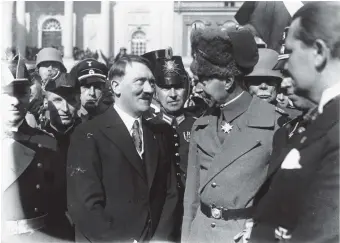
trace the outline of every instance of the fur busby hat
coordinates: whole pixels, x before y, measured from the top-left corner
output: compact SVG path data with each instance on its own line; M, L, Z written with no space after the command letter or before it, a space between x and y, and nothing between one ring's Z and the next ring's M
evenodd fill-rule
M203 29L196 29L192 31L191 38L191 42L193 61L190 68L194 75L209 77L213 76L221 78L224 78L232 76L234 77L250 73L258 61L259 58L258 53L258 49L254 37L250 31L246 29L234 28L205 28Z

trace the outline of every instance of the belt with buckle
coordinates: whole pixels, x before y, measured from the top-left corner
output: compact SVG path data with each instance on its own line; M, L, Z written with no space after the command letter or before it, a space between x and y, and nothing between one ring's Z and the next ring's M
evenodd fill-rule
M201 203L201 210L203 214L210 218L228 220L243 219L247 219L252 217L252 215L254 208L252 207L237 209L226 209L222 207L219 207L213 204L211 205L207 205L203 203Z
M15 235L27 233L31 233L44 227L45 226L45 222L48 214L45 214L41 216L36 218L18 220L14 221L6 221L5 224L5 234L10 235Z

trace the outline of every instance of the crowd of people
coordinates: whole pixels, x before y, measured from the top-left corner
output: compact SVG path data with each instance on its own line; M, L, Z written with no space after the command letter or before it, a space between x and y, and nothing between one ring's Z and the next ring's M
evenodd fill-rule
M191 36L192 59L189 76L180 56L174 56L171 48L151 51L140 56L130 55L123 50L110 67L90 57L77 63L68 72L63 63L61 52L53 48L44 48L37 54L36 69L27 70L24 59L19 56L2 63L1 78L3 118L2 161L2 241L6 243L25 242L276 242L339 242L339 178L340 26L340 4L335 2L309 2L298 10L283 33L281 53L265 47L262 40L246 27L237 25L193 29Z

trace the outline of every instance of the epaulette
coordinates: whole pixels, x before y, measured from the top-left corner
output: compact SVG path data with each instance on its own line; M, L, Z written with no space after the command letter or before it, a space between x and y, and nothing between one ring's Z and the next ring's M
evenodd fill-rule
M282 115L289 116L289 115L285 110L281 108L276 106L275 109L275 111Z
M43 131L41 131L41 134L39 134L31 136L30 141L31 142L38 145L38 147L41 147L53 150L53 151L57 151L57 143L56 139Z

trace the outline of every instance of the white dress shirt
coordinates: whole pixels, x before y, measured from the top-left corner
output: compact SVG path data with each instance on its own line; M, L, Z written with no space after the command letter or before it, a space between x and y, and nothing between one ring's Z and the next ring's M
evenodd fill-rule
M143 133L142 124L142 120L141 116L137 118L137 119L128 114L121 109L115 104L114 103L114 108L117 112L120 117L123 121L129 133L132 138L132 132L133 125L136 119L139 122L140 134L141 135L142 149L139 155L142 159L142 155L144 152L144 144ZM136 150L138 153L137 149Z
M322 114L323 110L323 107L329 102L337 96L340 95L340 82L338 82L338 83L327 89L323 91L319 104L318 109L319 114Z

